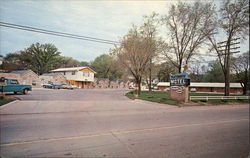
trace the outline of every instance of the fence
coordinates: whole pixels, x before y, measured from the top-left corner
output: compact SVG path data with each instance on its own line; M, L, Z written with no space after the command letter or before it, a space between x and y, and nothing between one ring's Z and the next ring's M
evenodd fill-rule
M235 100L239 99L240 100L249 99L249 96L190 96L190 100L204 100L208 101L209 100Z

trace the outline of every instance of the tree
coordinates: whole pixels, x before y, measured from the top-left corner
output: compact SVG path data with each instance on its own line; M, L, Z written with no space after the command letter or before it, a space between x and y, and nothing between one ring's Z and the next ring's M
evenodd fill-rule
M224 82L224 79L222 75L221 74L223 73L219 61L214 61L210 63L209 63L208 67L208 71L204 74L203 79L204 82Z
M89 62L85 61L81 61L80 64L82 66L90 66Z
M99 78L108 78L109 80L113 80L117 79L121 77L122 73L118 68L115 58L111 55L107 54L103 54L99 56L95 58L95 59L91 64L90 66L97 72L96 77Z
M37 44L32 44L30 47L25 50L25 54L26 52L28 57L29 56L31 60L30 61L30 68L35 72L40 75L48 72L55 67L55 63L60 54L61 53L57 51L59 50L52 44L45 44L35 43Z
M249 62L249 51L241 55L237 58L233 59L235 60L232 67L233 67L233 69L236 75L236 81L240 82L241 85L243 89L243 94L246 95L247 89L248 91L250 86L249 83L250 85L249 78L249 67L250 69Z
M203 64L201 67L200 63L196 63L196 64L191 65L189 70L190 72L190 76L189 76L192 82L201 82L204 76L204 73L206 72L202 71L206 68L205 67Z
M215 15L215 11L214 6L210 3L196 2L193 4L180 2L176 5L172 5L169 11L168 15L164 16L161 21L168 29L168 33L169 41L167 42L167 46L164 54L169 61L177 68L179 73L180 73L183 66L188 64L189 60L206 41L207 40L206 35L212 33L214 28L213 23Z
M73 57L58 56L55 60L56 66L54 66L58 68L61 67L74 67L81 66L81 62L78 61L78 60L71 58Z
M161 63L159 66L159 71L157 75L159 81L162 82L168 82L170 78L170 75L173 74L177 73L176 69L172 64L168 62L163 62L165 63Z
M149 40L141 34L140 30L135 26L133 26L133 27L129 32L123 39L121 43L122 43L120 48L118 49L117 54L119 61L133 76L134 77L138 87L137 94L138 95L140 95L142 78L145 73L147 67L151 60L153 55L151 49L151 41Z
M230 92L230 67L231 56L232 54L231 49L235 49L230 46L234 44L233 40L236 38L241 37L244 39L246 38L246 35L249 35L249 1L247 0L237 0L233 2L230 1L232 0L225 0L222 5L220 9L220 18L218 22L215 20L215 28L218 27L212 34L207 34L207 36L211 44L213 50L217 53L218 59L222 68L225 82L225 91L223 95L228 96ZM226 35L226 39L224 43L225 50L221 51L220 46L219 46L215 36L218 35L217 32L221 31L222 30ZM217 26L216 24L217 22L218 24Z
M152 71L154 64L153 64L155 56L156 57L157 57L160 51L159 43L160 45L161 43L161 39L157 38L157 25L159 24L159 20L157 18L158 16L159 15L154 12L149 16L144 16L144 22L140 29L142 37L146 39L149 46L150 47L147 47L151 53L151 58L149 62L148 67L146 70L147 71L146 75L146 79L149 89L150 93L152 90Z
M20 70L28 68L28 64L26 59L26 61L23 61L24 59L25 58L20 56L24 56L24 52L20 51L18 52L12 53L8 53L3 59L2 67L6 72L10 72L14 70Z

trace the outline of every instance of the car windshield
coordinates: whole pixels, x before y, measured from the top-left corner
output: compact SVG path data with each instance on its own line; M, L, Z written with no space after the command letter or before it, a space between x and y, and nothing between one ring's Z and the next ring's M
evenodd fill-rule
M14 84L19 84L17 80L11 80L11 82L9 83Z

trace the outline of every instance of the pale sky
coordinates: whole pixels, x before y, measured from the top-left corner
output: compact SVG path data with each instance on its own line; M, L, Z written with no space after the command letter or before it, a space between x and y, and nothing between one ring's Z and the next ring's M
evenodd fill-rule
M70 1L62 0L38 0L34 1L22 0L0 0L0 21L44 29L68 33L105 39L109 40L118 41L126 34L133 24L138 25L142 23L142 15L150 15L153 11L161 14L162 15L167 13L170 5L178 2L169 0L170 1L91 1L69 0ZM99 54L107 53L109 49L113 47L112 45L92 42L61 37L24 31L10 28L0 27L0 54L4 55L8 53L12 53L28 47L32 44L37 42L42 43L51 43L55 45L64 56L69 56L81 61L89 61L94 60Z

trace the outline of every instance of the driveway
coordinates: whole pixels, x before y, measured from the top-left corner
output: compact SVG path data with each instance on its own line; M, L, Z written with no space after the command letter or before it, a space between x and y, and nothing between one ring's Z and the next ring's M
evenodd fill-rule
M139 157L143 158L147 157L188 158L219 158L223 157L232 158L240 157L244 158L248 156L249 152L249 105L243 105L203 106L181 108L174 106L148 102L139 100L130 100L124 96L125 90L65 90L35 89L29 95L17 95L21 100L0 108L1 129L0 152L2 157L113 157Z

